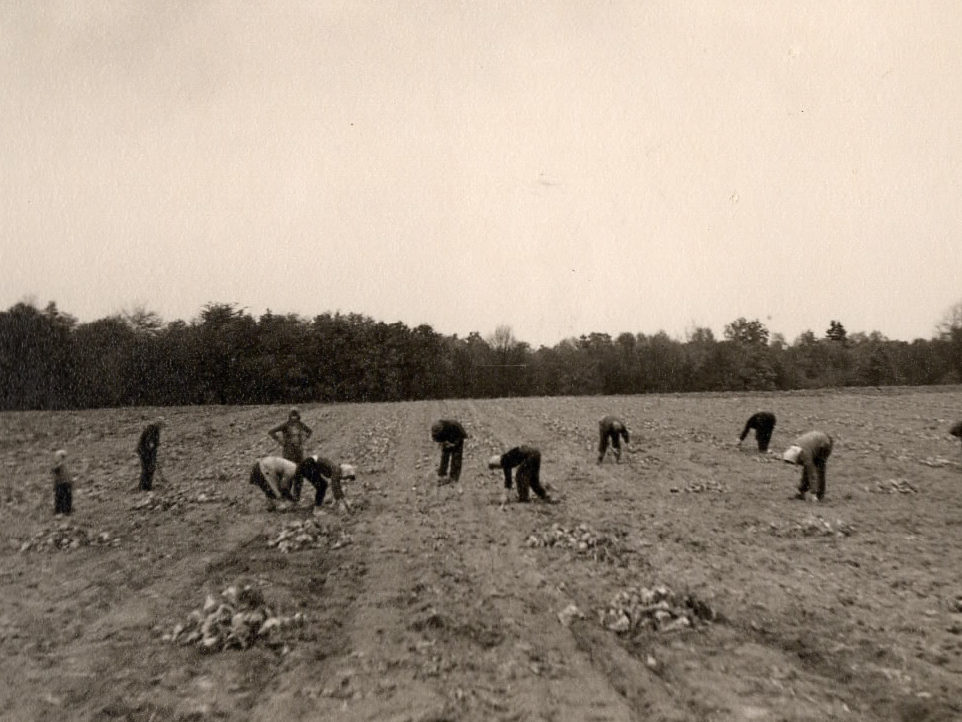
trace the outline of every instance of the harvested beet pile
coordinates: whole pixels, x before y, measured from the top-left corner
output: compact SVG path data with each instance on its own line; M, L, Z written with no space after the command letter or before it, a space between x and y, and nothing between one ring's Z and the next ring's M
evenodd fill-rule
M687 493L703 493L707 492L722 493L727 493L728 489L724 484L714 480L709 480L702 482L691 482L681 489L678 487L672 487L670 490L671 493L677 493L682 490Z
M22 542L19 547L19 552L34 551L48 552L69 551L87 546L116 546L120 545L120 539L105 531L97 533L92 533L81 527L67 522L60 522L42 530L29 539Z
M222 502L227 499L221 492L213 490L181 489L173 489L161 494L152 491L148 492L141 498L134 502L131 507L134 510L161 511L180 510L190 505Z
M569 549L594 561L602 561L610 563L623 563L623 547L622 540L615 536L598 532L592 529L587 525L583 523L572 529L556 524L544 532L532 534L526 539L526 545L530 547L557 547Z
M854 532L854 527L839 518L833 523L817 515L809 515L800 521L787 526L779 526L773 522L769 525L773 536L788 538L813 537L844 537L851 536Z
M250 584L235 584L224 589L219 596L208 595L202 608L191 611L185 624L178 624L168 633L163 635L162 640L184 646L195 645L202 651L211 653L228 649L247 649L259 642L269 647L284 650L292 630L303 625L305 620L301 612L290 616L277 616L267 604L261 591Z
M667 587L661 586L652 589L643 587L632 587L618 593L605 609L599 611L600 622L607 629L623 634L646 630L660 632L667 632L691 628L703 623L717 619L718 615L709 605L690 594L677 594Z
M326 548L337 549L352 543L352 539L350 535L342 530L335 530L332 526L314 518L301 521L290 522L284 525L279 533L268 539L267 546L275 548L284 553L314 548Z

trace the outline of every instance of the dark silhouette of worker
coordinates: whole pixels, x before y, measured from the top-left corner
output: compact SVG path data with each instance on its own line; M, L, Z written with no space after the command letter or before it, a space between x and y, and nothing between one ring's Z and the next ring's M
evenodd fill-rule
M952 426L949 431L950 434L962 440L962 421L959 421Z
M512 469L517 467L516 482L519 502L529 502L529 489L534 491L536 495L546 502L551 500L547 492L540 483L540 474L541 454L539 450L530 446L522 445L511 449L503 454L492 456L489 460L488 465L489 469L501 468L504 474L505 488L501 503L507 502L507 494L512 486Z
M784 461L802 466L803 470L798 492L794 498L804 500L806 492L810 491L813 484L815 497L819 502L823 500L826 488L826 464L833 447L833 440L828 434L821 431L810 431L798 437L783 455Z
M143 430L138 443L137 450L141 463L141 474L139 488L143 491L151 491L153 478L158 466L157 461L161 430L165 427L165 420L161 417L153 423L146 426Z
M450 465L450 480L456 483L459 479L462 467L464 441L468 436L467 432L459 422L447 419L442 419L435 422L431 428L431 436L433 441L441 444L442 455L438 471L439 483L445 483L444 479L448 476L449 463Z
M290 410L288 418L285 422L279 424L268 431L269 436L282 447L282 457L297 464L304 460L304 444L312 434L312 429L302 422L299 409L295 407Z
M626 444L630 443L629 432L624 422L620 419L614 416L609 415L601 419L599 423L599 429L598 464L602 463L610 441L612 452L615 458L616 463L620 463L621 449L620 442L623 437Z
M759 452L767 452L771 438L776 422L776 418L774 414L770 412L757 412L748 419L738 441L739 447L747 436L750 430L754 429L757 444Z
M67 451L62 449L55 452L55 464L52 470L54 481L54 494L55 500L54 511L55 515L67 515L72 514L73 480L66 463Z

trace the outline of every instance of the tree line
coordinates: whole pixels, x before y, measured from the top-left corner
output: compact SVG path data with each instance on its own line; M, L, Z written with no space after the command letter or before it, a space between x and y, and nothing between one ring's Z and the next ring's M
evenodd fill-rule
M0 313L0 409L7 410L163 405L387 401L515 396L622 394L663 392L784 390L844 386L920 385L962 382L962 302L951 308L932 339L890 340L878 332L849 334L840 321L832 320L822 336L808 330L790 343L759 321L740 318L726 325L721 340L708 328L694 328L681 341L661 332L652 335L592 333L536 349L515 338L510 327L502 325L486 338L474 331L465 338L440 334L427 325L380 322L359 314L324 313L311 319L267 312L256 319L235 304L207 303L195 320L165 323L154 313L141 309L82 324L51 302L43 309L21 302Z

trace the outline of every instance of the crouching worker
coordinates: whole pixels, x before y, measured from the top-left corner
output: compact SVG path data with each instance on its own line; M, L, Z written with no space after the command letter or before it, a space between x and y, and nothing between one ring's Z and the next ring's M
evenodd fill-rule
M801 465L803 469L801 480L798 491L794 498L804 500L806 494L814 484L814 491L815 497L819 502L824 498L826 485L826 464L833 447L833 439L827 434L820 431L810 431L797 438L785 452L782 459L788 463Z
M52 470L54 482L54 492L55 502L54 511L55 515L63 514L68 515L72 513L72 500L73 482L65 461L68 452L62 449L55 452L55 463Z
M747 436L750 430L754 429L757 444L759 452L767 452L768 448L776 422L776 418L774 414L770 412L759 412L752 415L747 421L741 434L737 445L740 446Z
M336 464L328 459L315 455L307 458L299 464L293 481L292 496L294 504L299 501L302 481L304 478L315 487L314 511L319 511L324 501L326 490L330 486L334 499L335 506L350 512L351 508L345 497L341 483L342 479L356 479L356 473L354 467L349 464Z
M443 419L435 422L431 428L431 436L433 441L441 444L442 455L438 472L438 483L443 484L447 476L450 462L450 480L454 482L458 481L461 473L464 443L468 435L463 426L457 421Z
M534 491L536 495L545 501L552 501L540 482L540 471L541 455L539 450L533 447L523 445L512 449L501 455L495 455L490 458L488 464L489 469L501 468L504 474L505 488L500 503L505 504L508 498L508 492L512 486L512 469L517 467L516 483L519 502L529 502L529 489Z
M293 462L278 456L266 456L257 461L251 469L249 482L262 490L268 500L268 509L273 512L277 506L277 501L280 496L282 510L286 510L294 500L292 493L294 480L297 475L298 466Z
M620 441L623 438L626 444L630 442L628 429L622 420L613 416L605 416L599 423L599 431L598 464L602 463L610 441L612 452L615 458L616 463L620 463L621 450Z

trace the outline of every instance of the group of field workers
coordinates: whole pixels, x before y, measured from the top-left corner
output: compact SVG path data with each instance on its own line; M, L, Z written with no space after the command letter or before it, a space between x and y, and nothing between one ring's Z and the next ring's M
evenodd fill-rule
M292 407L286 420L268 431L268 436L281 447L281 455L268 455L257 460L251 469L249 481L263 492L267 499L269 510L285 510L299 503L303 483L305 479L315 488L314 509L319 510L330 487L336 509L351 512L351 507L344 494L342 480L355 478L355 469L351 464L339 463L318 455L306 456L304 448L313 431L302 421L299 409ZM803 500L810 491L817 502L825 498L826 491L826 467L833 448L833 438L822 430L811 430L797 437L782 455L783 461L802 467L802 475L795 498ZM510 490L515 485L519 502L528 502L532 491L540 499L549 503L554 501L540 479L541 451L531 445L520 445L488 458L488 469L502 469L504 480L503 505L507 502ZM464 444L469 435L460 421L441 418L430 427L431 439L441 446L441 458L437 473L439 484L459 481L462 469ZM142 429L136 448L141 468L139 487L140 491L152 491L154 475L159 471L158 454L165 420L159 417ZM52 472L54 484L54 511L55 515L72 513L74 479L69 470L66 449L55 451ZM600 420L597 463L601 465L610 449L616 463L621 461L622 442L631 443L628 427L622 419L609 415ZM739 446L753 430L759 452L767 453L776 422L774 412L759 411L748 418L737 441ZM962 440L962 420L949 429L950 434Z

